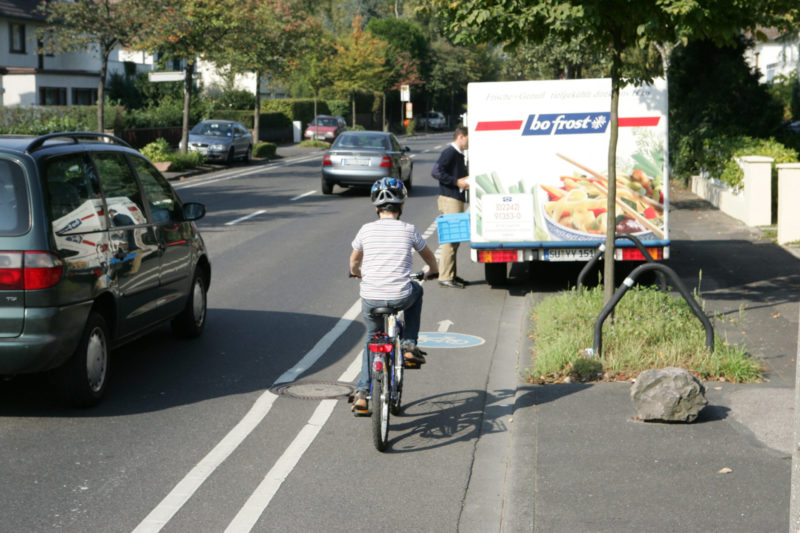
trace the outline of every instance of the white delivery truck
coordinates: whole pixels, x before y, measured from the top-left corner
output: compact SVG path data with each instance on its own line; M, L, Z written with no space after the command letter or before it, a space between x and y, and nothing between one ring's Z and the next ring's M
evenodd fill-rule
M468 88L470 196L469 235L472 261L484 263L487 282L498 285L506 280L509 263L536 261L586 261L592 257L600 243L604 242L608 216L615 216L617 233L635 235L655 259L669 258L668 211L668 184L664 169L667 138L667 94L665 81L659 79L652 85L624 87L620 92L616 179L616 212L607 213L608 172L607 167L610 133L611 79L567 80L471 83ZM616 239L616 260L644 260L644 256L629 239Z

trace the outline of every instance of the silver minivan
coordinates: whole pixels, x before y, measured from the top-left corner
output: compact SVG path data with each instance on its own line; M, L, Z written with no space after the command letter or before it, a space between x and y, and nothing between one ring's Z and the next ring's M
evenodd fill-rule
M206 298L211 272L205 245L194 223L206 213L203 204L183 203L169 183L145 157L116 137L100 133L71 132L34 137L0 136L0 376L50 371L57 389L71 405L90 406L100 402L107 388L111 367L110 351L114 347L134 339L165 322L171 322L176 335L184 337L198 337L206 323Z

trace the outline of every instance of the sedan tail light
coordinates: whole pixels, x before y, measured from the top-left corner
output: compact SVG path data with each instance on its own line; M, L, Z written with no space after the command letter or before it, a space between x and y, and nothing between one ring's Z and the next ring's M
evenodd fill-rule
M390 168L392 165L392 161L391 157L387 156L383 156L381 162L380 166L386 168Z
M0 252L0 290L35 290L48 288L53 286L59 282L63 274L63 262L55 255L49 252L35 251L33 252Z
M323 158L322 163L323 166L332 166L332 162L331 157L329 154L325 154Z

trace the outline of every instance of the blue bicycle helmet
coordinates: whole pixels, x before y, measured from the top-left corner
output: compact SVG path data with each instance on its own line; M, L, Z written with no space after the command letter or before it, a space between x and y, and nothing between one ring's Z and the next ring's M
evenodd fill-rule
M385 177L376 181L371 188L371 198L373 205L378 206L386 204L403 204L407 196L407 192L405 186L399 179L390 177Z

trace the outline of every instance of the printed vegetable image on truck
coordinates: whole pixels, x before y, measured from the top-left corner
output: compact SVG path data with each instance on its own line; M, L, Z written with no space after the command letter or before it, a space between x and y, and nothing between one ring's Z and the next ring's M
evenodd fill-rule
M667 132L667 95L664 80L658 80L652 85L622 88L620 95L616 169L616 199L613 213L608 213L608 152L610 133L611 84L609 79L474 83L468 86L468 125L470 132L469 166L470 170L470 243L472 260L485 264L486 278L490 285L505 282L508 263L532 261L585 261L591 259L599 244L605 241L608 216L613 216L617 234L631 235L640 240L654 259L666 259L669 253L668 218L668 182L664 172ZM644 260L644 256L630 240L616 239L616 260Z

